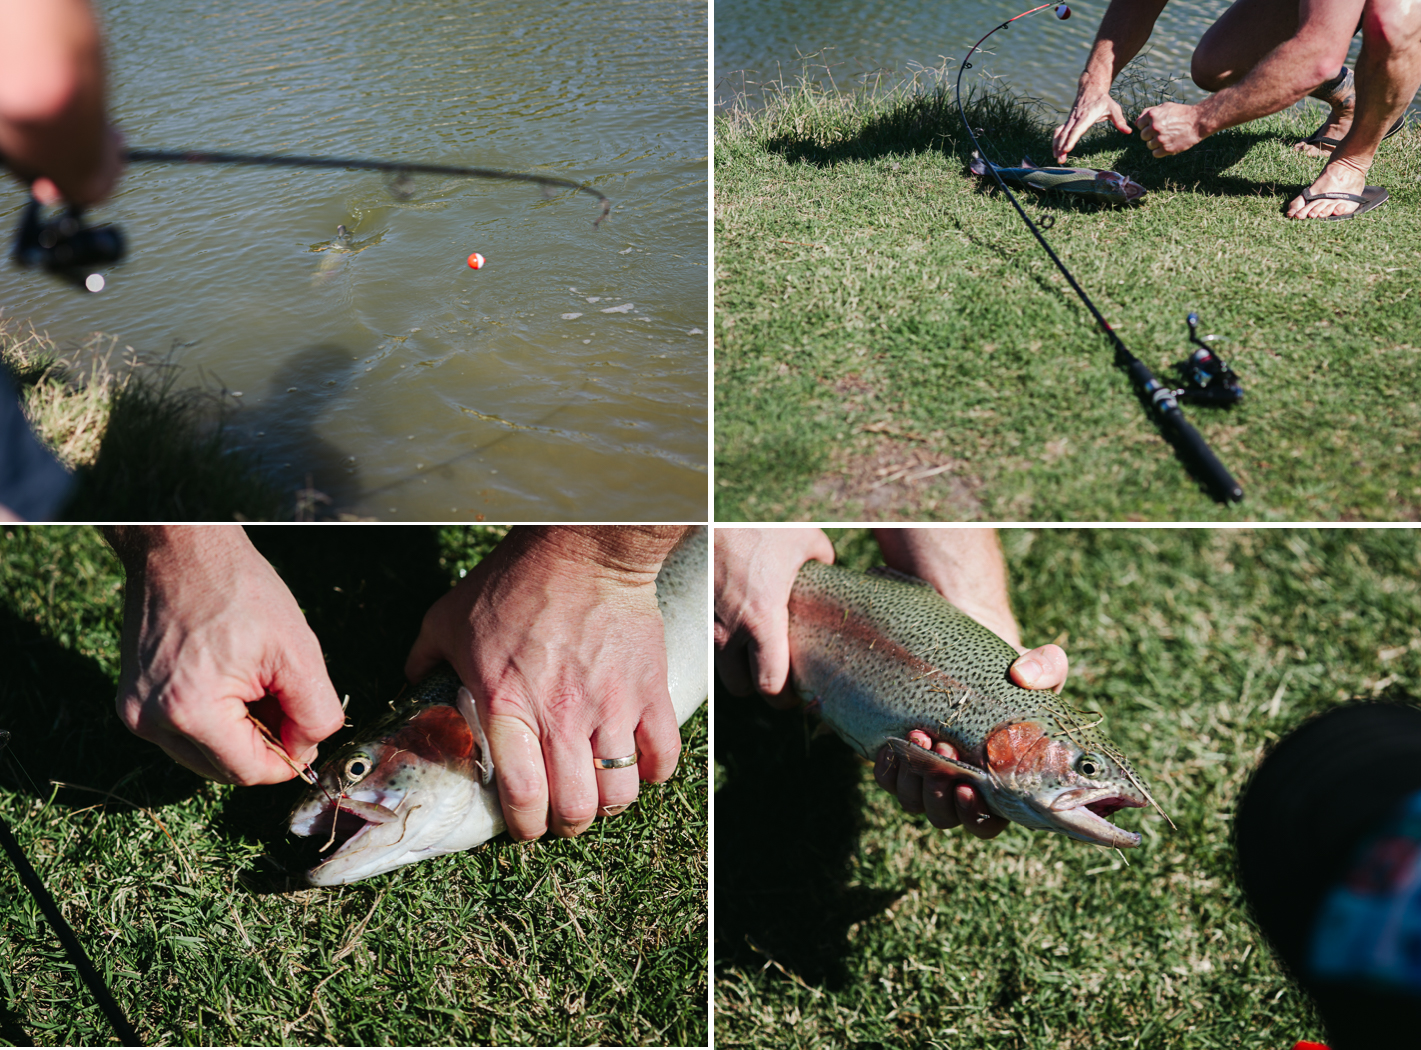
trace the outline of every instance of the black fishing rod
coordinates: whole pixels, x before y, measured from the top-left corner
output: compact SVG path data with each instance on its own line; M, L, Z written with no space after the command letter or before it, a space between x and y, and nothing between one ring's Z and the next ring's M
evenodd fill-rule
M1042 247L1113 343L1116 351L1116 363L1128 373L1142 396L1152 407L1165 435L1185 457L1191 459L1214 496L1222 502L1237 502L1243 498L1242 488L1222 464L1199 433L1184 417L1178 402L1179 391L1171 389L1158 381L1150 369L1132 353L1051 247L1036 223L1029 217L994 165L989 163L987 168ZM1008 28L1012 22L1053 6L1059 19L1069 18L1071 9L1065 4L1046 3L1021 13L993 28L975 44L961 64L956 82L956 101L963 124L979 155L983 151L966 116L961 97L962 72L971 67L970 58L981 50L983 42L997 31ZM1201 347L1205 357L1209 350L1195 335L1197 317L1190 314L1191 339ZM1190 363L1201 355L1197 350ZM1238 390L1235 382L1231 389Z
M34 898L60 941L71 963L94 996L122 1045L140 1047L144 1045L109 991L38 875L34 870L4 820L0 817L0 845L8 855L22 882ZM0 750L4 747L10 736L9 732L0 730Z
M89 292L101 292L106 283L98 268L120 262L127 249L122 231L116 225L85 226L81 209L72 208L46 221L40 203L32 199L22 214L12 252L13 262L23 267L39 267ZM595 188L569 179L488 168L330 157L195 151L129 149L124 156L126 163L195 164L369 170L387 173L390 191L399 198L409 197L407 186L410 175L427 174L520 182L541 186L545 193L559 187L590 195L600 203L594 227L600 226L611 210L611 200Z

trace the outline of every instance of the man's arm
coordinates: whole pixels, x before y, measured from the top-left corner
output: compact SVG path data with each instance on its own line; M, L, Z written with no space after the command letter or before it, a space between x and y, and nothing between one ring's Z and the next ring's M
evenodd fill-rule
M1294 104L1335 75L1344 61L1365 0L1342 0L1328 3L1321 0L1303 0L1300 23L1296 32L1273 49L1244 74L1224 72L1219 89L1196 105L1167 103L1144 110L1137 121L1142 140L1157 158L1181 153L1216 132L1278 112Z
M1058 163L1062 163L1084 133L1101 120L1110 119L1119 132L1129 134L1131 129L1118 104L1110 97L1109 90L1118 74L1145 45L1167 0L1112 0L1102 20L1085 69L1079 79L1076 100L1065 123L1054 130L1053 147Z
M105 116L105 80L102 35L88 0L0 0L0 159L46 203L56 203L60 197L74 205L88 206L111 194L122 168L120 140Z

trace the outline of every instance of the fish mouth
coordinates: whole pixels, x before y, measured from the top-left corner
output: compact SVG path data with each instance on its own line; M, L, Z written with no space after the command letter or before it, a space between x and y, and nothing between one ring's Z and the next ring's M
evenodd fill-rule
M1146 192L1145 188L1127 179L1122 187L1127 203L1144 196Z
M1142 836L1118 827L1106 818L1122 809L1143 807L1146 802L1112 788L1082 789L1064 792L1053 801L1050 808L1053 816L1067 827L1068 833L1077 838L1112 847L1134 847L1139 845Z
M321 798L318 806L309 808L291 821L290 830L293 835L306 839L309 847L321 842L319 849L311 858L313 872L341 856L345 849L372 828L388 821L380 819L367 819L359 810L378 813L383 811L394 817L381 803L345 796Z

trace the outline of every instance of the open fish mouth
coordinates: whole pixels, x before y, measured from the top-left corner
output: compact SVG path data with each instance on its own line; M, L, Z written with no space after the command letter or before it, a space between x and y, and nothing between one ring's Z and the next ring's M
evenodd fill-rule
M347 846L370 828L401 819L396 813L378 802L341 796L322 799L319 806L291 823L291 832L296 836L314 840L325 836L325 842L321 847L322 863L339 855Z
M1113 788L1080 789L1064 792L1053 801L1050 808L1053 815L1070 829L1073 836L1109 846L1137 846L1141 840L1140 835L1118 827L1106 818L1123 809L1144 807L1146 803L1142 800L1120 792Z

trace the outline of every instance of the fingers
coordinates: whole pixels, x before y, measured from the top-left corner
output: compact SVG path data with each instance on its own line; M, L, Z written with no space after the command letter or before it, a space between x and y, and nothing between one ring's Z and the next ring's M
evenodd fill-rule
M1109 100L1109 117L1118 132L1125 134L1130 134L1132 129L1121 108L1113 98Z
M637 796L641 779L637 760L630 765L615 769L594 768L598 794L597 816L615 816L632 804ZM624 759L637 754L639 748L632 732L611 730L604 726L593 732L591 740L591 754L594 760L599 759Z
M312 635L307 645L293 644L292 650L282 654L267 689L280 705L280 724L265 723L274 736L282 743L290 757L298 764L313 762L317 756L319 743L340 729L344 723L344 712L325 668L318 645Z
M961 825L973 836L985 839L999 835L1009 822L990 813L977 790L972 786L948 776L921 776L910 771L904 763L897 761L891 748L886 745L877 754L874 769L875 781L884 789L894 793L905 811L924 814L935 827L948 830ZM926 732L914 730L908 734L909 741L950 759L959 757L952 745L944 741L934 742Z
M956 788L956 807L963 825L969 833L979 838L988 839L1000 834L1009 822L1003 818L991 814L987 809L979 793L968 784L957 783Z
M548 830L560 837L572 837L578 835L590 825L597 812L599 788L598 775L594 765L594 754L590 741L585 738L568 739L552 736L544 739L543 744L547 775L547 791L550 802L547 824ZM608 755L600 757L621 757L629 752L619 755Z
M492 714L485 717L481 711L503 811L510 835L515 839L528 840L540 837L548 828L548 776L544 767L543 751L535 730L516 715ZM590 748L584 740L587 751L590 767Z
M1024 688L1033 689L1050 689L1059 694L1069 674L1069 660L1064 651L1057 645L1049 644L1023 653L1011 666L1010 674L1013 681Z

